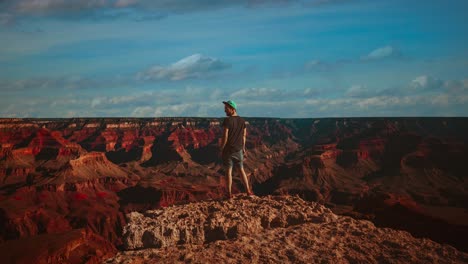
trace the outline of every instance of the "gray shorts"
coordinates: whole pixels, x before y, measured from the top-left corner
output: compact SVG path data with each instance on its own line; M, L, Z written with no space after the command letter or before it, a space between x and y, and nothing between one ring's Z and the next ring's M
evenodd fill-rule
M241 149L240 151L229 154L227 154L223 153L222 157L223 163L223 165L226 169L231 168L232 168L234 164L239 167L242 168L243 166L243 152Z

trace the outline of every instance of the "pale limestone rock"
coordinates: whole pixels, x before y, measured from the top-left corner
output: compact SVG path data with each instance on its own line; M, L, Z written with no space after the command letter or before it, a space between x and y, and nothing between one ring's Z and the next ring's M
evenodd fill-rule
M261 198L253 196L239 195L230 200L218 201L207 201L175 206L164 209L128 214L129 223L124 229L124 242L128 251L121 252L105 263L276 263L468 263L468 254L458 251L449 245L442 245L427 239L418 239L411 236L408 232L376 227L370 222L333 214L329 209L315 202L307 202L297 197L285 196L269 196Z

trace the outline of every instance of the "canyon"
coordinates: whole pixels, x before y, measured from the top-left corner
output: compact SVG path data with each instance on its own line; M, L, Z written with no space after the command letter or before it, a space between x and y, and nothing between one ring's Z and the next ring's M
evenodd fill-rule
M20 263L28 263L29 259L22 255L21 247L31 247L38 243L57 250L34 250L28 258L41 260L45 263L100 263L126 248L124 231L132 214L190 204L224 199L226 182L219 154L222 118L66 118L60 119L0 119L0 225L0 252L7 252L10 259ZM407 231L416 238L427 239L468 252L468 180L466 169L468 162L468 118L313 118L303 119L247 118L247 155L244 166L257 197L293 197L324 206L340 217L371 221L376 227ZM245 191L235 169L233 190L236 195ZM93 241L90 247L86 241Z

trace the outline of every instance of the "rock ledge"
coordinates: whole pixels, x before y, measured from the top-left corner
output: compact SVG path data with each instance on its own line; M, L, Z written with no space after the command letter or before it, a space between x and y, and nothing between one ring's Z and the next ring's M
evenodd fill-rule
M127 215L130 221L124 229L124 244L127 251L121 252L105 263L142 263L155 261L160 262L186 262L205 263L209 262L262 263L280 262L309 263L331 262L336 263L361 262L372 263L426 263L430 262L447 263L468 263L468 255L448 245L441 245L430 240L413 238L409 233L385 228L377 228L369 221L355 220L349 217L338 216L322 205L291 196L272 196L262 197L239 195L230 200L220 201L207 201L176 206L158 210L147 211L143 214L134 212Z

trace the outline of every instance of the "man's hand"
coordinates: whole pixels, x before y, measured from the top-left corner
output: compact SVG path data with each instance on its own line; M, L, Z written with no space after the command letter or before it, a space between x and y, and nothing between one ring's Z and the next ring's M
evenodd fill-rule
M219 151L218 155L221 159L222 158L223 150L223 148L220 148Z

